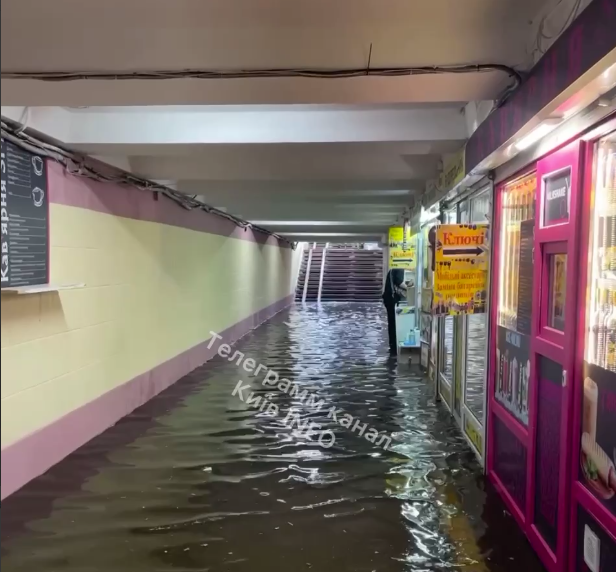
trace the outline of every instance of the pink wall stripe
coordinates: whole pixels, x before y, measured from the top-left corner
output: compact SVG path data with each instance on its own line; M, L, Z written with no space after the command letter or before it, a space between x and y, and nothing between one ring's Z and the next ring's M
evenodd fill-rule
M116 388L1 451L1 499L3 500L46 471L76 450L192 371L205 363L215 355L220 343L233 343L280 311L292 304L294 298L293 294L257 312L220 333L224 337L208 349L209 339L202 343Z
M62 165L48 160L48 171L50 199L52 203L81 208L121 217L165 224L185 228L192 230L286 248L292 248L288 242L281 241L270 235L250 229L241 229L231 221L215 215L196 210L189 211L162 195L157 201L153 192L141 191L133 187L98 182L84 177L76 177L67 173Z

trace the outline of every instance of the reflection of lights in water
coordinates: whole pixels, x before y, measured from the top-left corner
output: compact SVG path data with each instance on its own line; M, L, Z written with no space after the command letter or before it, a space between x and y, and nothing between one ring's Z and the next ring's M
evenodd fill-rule
M301 459L322 459L327 456L319 449L306 449L304 450L300 450L296 452L297 457ZM313 473L318 473L318 469L314 469Z
M329 305L322 318L310 309L291 309L292 331L275 319L245 338L237 348L296 383L300 364L322 369L318 380L303 383L332 405L398 438L387 452L328 420L326 406L317 414L301 406L293 411L334 428L337 445L328 451L292 434L282 423L291 406L288 394L254 384L254 389L281 407L280 418L261 417L230 394L242 373L235 362L215 358L188 386L179 383L154 401L153 428L145 432L143 410L126 418L125 423L102 437L119 435L126 446L116 447L101 465L95 456L100 449L84 449L77 461L90 460L96 472L74 493L63 493L49 516L35 524L46 534L38 535L26 526L24 536L3 543L2 569L56 570L54 555L72 551L63 572L81 572L96 563L99 569L112 570L119 559L136 564L134 570L151 569L152 558L165 556L164 569L221 569L229 566L229 551L246 558L245 570L303 570L310 561L312 570L442 570L468 566L472 572L484 572L486 555L498 572L535 572L536 568L523 566L520 560L529 552L520 534L502 543L498 537L511 524L501 511L482 511L483 499L471 495L479 490L474 476L480 472L466 443L436 403L424 380L401 364L393 365L388 358L381 305ZM459 501L466 501L486 551L479 566L471 566L475 541ZM336 332L335 351L323 330ZM138 436L128 440L125 433L135 426ZM58 478L73 478L69 470L58 473Z

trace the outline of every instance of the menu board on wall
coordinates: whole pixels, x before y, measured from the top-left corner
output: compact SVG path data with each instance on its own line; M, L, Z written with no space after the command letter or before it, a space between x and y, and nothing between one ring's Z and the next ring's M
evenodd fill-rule
M555 552L558 538L559 515L560 465L560 451L563 401L563 369L561 365L541 355L539 367L537 404L536 453L535 470L536 474L535 497L535 524L544 539Z
M579 479L608 510L616 517L616 373L585 362L584 367L585 380L583 386L581 441Z
M530 337L499 326L498 330L495 398L521 422L528 426L529 414L528 408L529 402L530 360L529 342Z
M1 284L2 288L47 284L49 277L49 210L46 165L43 157L30 153L3 139L1 145Z
M534 263L534 242L535 220L527 220L520 223L519 264L518 274L517 311L517 331L522 334L531 336L532 319L533 283Z

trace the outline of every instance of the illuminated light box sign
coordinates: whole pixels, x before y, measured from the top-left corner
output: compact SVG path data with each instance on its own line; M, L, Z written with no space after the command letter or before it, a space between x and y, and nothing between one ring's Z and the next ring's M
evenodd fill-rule
M404 227L391 227L389 230L389 238L388 242L389 250L389 269L402 269L411 271L415 270L417 265L416 236L412 236L410 226Z
M434 285L432 311L433 315L456 315L485 313L487 300L487 275L489 255L488 238L489 228L487 224L473 224L469 225L442 225L437 228Z

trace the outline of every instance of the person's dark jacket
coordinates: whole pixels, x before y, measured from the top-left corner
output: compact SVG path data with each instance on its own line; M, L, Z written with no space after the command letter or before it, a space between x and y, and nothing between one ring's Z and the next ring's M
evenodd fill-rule
M393 269L388 272L385 283L384 291L382 297L385 305L396 305L403 299L402 295L397 291L404 281L404 277L405 273L403 269Z

